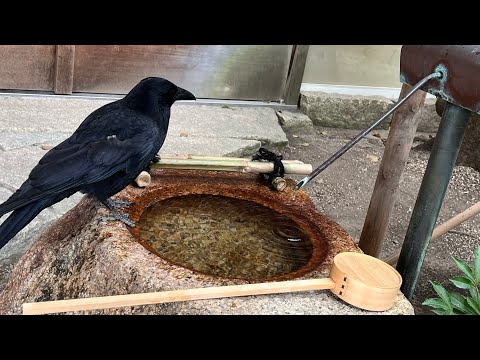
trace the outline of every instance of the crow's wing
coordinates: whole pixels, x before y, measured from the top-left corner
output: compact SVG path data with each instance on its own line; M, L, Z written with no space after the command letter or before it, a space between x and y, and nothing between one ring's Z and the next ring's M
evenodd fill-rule
M89 142L82 132L78 130L68 139L49 151L32 171L27 181L4 203L0 207L0 215L53 194L57 194L82 185L91 184L105 179L120 171L128 171L138 167L138 162L144 162L148 156L156 152L161 144L158 139L160 135L157 127L153 126L152 119L135 114L135 116L125 116L124 111L114 111L102 118L97 127L97 121L89 128L95 135L94 140ZM118 117L123 117L122 126L116 129L108 119L113 116L118 121ZM123 138L127 132L129 136L128 138ZM80 138L83 142L78 141Z
M45 154L39 162L39 164L45 164L51 161L57 161L57 159L68 156L79 151L84 147L92 143L103 139L110 135L115 135L120 139L126 139L134 135L133 132L137 132L143 127L148 127L152 121L132 110L126 109L122 107L119 101L102 106L93 112L82 122L74 133L68 138Z

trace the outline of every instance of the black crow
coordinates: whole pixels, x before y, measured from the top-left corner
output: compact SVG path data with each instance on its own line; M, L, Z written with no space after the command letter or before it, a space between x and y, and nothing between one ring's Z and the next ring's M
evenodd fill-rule
M31 172L28 178L16 192L0 206L0 216L13 211L0 227L0 249L44 209L79 191L95 198L109 208L118 218L132 225L127 218L121 216L115 209L114 203L109 198L123 189L135 179L152 161L162 146L167 134L171 106L177 100L196 100L194 95L163 78L149 77L139 82L124 98L101 107L90 114L70 137L46 153Z

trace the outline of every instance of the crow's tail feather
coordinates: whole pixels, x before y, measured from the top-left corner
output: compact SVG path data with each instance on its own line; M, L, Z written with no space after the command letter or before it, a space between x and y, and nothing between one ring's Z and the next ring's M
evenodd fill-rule
M50 205L49 199L42 199L29 204L22 207L13 211L10 215L0 226L0 249L4 246L21 230L37 216L42 210Z

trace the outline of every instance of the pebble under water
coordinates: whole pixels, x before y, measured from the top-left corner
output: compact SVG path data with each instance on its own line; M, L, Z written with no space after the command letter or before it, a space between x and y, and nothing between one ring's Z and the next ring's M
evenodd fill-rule
M296 271L307 264L312 254L313 249L312 244L303 231L293 220L270 209L253 202L221 196L207 195L188 195L164 200L154 204L145 210L138 223L141 241L155 250L160 257L178 265L207 274L226 277L252 279L275 277Z

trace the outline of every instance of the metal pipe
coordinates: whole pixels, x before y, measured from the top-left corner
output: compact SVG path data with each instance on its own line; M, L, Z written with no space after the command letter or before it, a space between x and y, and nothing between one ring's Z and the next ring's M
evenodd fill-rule
M431 237L453 170L471 113L470 111L447 102L439 127L414 208L398 262L397 268L403 279L401 290L408 299L412 297L416 284Z
M440 72L434 72L421 80L406 94L404 98L400 100L388 111L359 134L352 140L344 146L317 168L310 174L304 178L295 186L294 190L299 190L305 186L309 182L329 166L341 156L358 142L374 128L378 125L392 113L426 83L430 80L434 78L440 78L444 75Z

